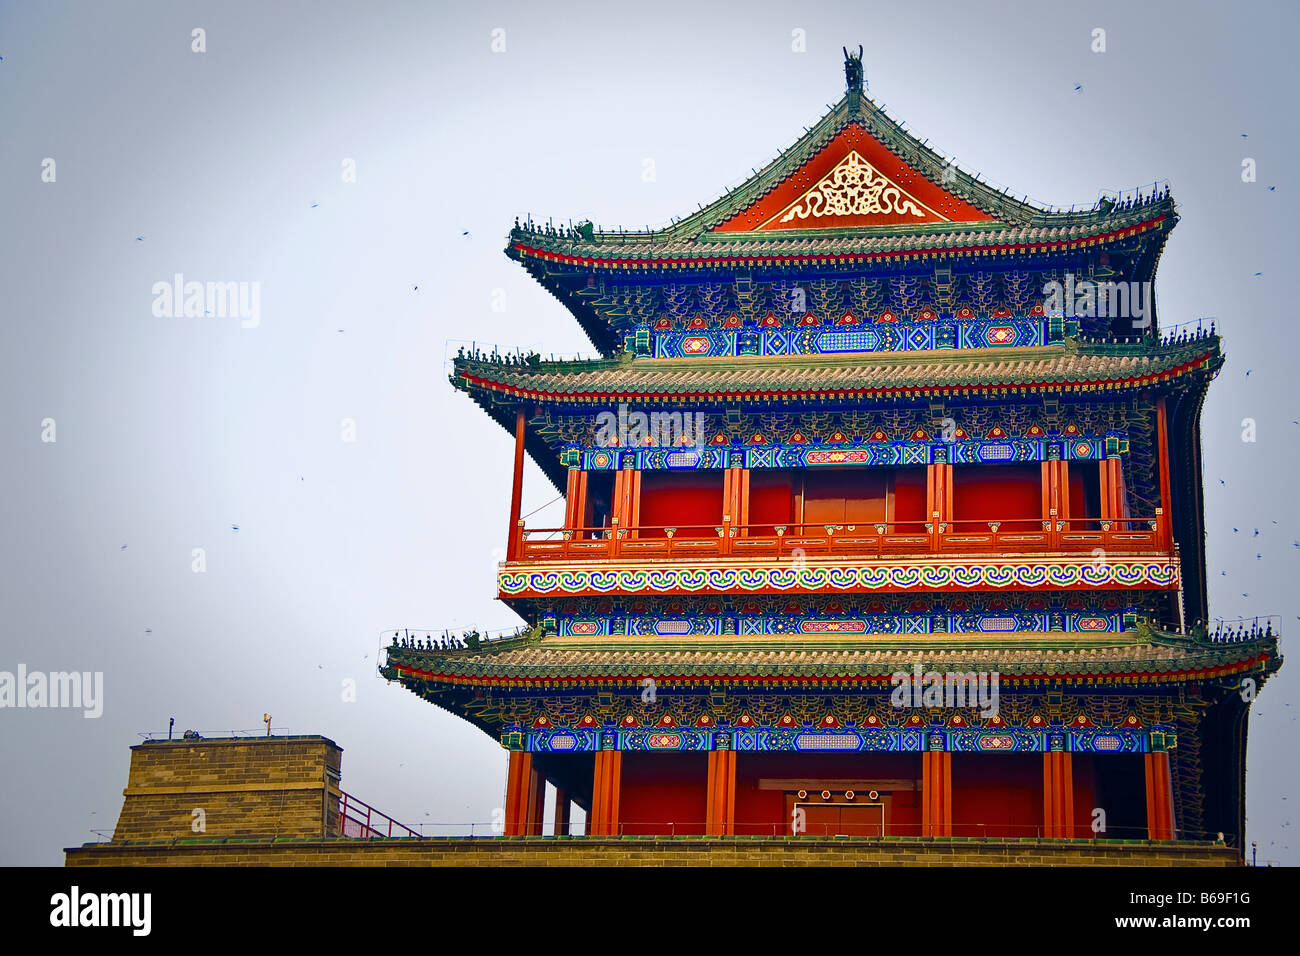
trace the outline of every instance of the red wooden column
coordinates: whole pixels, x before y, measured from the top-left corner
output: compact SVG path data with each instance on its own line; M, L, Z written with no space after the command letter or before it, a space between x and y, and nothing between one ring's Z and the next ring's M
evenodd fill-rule
M534 774L531 753L520 751L509 751L509 758L506 795L505 820L505 836L522 836L528 832L530 806Z
M642 471L638 469L630 471L628 481L626 485L627 493L627 505L628 527L635 529L640 523L640 512L642 477Z
M945 751L928 750L923 753L922 805L922 835L927 836L952 836L951 812L952 808L951 754Z
M1059 539L1056 522L1063 519L1064 496L1062 492L1063 462L1056 460L1042 461L1042 496L1043 500L1042 519L1047 525L1048 541L1055 544Z
M940 549L942 538L940 524L951 524L953 515L953 490L952 465L944 463L933 463L927 466L927 493L926 520L933 524L930 532L931 550L936 551ZM919 529L901 528L898 532L913 532Z
M951 463L943 464L942 473L942 494L940 499L941 521L952 523L955 515L954 502L954 492L955 486L954 467Z
M736 758L735 752L728 750L717 750L708 752L708 776L706 806L706 826L705 831L707 835L734 835Z
M570 468L567 475L565 498L565 515L564 528L571 529L582 527L585 523L587 482L588 474L585 470L578 468ZM574 538L580 537L575 533Z
M1050 751L1043 754L1043 763L1044 837L1058 839L1069 838L1074 835L1073 775L1072 754L1064 751Z
M506 551L506 560L515 560L522 536L519 527L521 509L526 417L524 410L521 406L516 413L515 443L510 515L510 525Z
M1165 397L1160 397L1156 403L1157 449L1160 485L1161 514L1157 527L1162 549L1170 549L1172 545L1171 529L1172 525L1168 428L1166 418L1166 406Z
M749 521L750 469L738 468L727 468L727 475L724 481L724 516L729 516L731 526L745 529ZM747 530L742 530L736 533L740 536L747 536Z
M1107 459L1109 466L1110 493L1115 520L1123 519L1127 507L1124 487L1122 458Z
M641 479L641 471L634 469L621 469L616 472L613 492L612 513L619 529L635 528L639 523L639 514Z
M1058 518L1068 522L1071 516L1071 507L1069 473L1069 461L1064 459L1056 462L1058 495Z
M1113 522L1111 530L1123 530L1118 523L1123 519L1125 506L1122 473L1122 462L1119 457L1101 459L1099 463L1099 480L1101 515L1101 520Z
M546 779L537 769L532 768L528 778L528 789L526 795L526 818L525 835L541 836L543 832L543 825Z
M570 822L571 802L568 790L557 786L554 813L554 836L565 836L569 834Z
M1148 834L1148 840L1174 840L1174 824L1171 778L1167 753L1163 751L1144 753Z
M633 530L639 523L639 514L641 479L641 471L633 469L619 469L614 475L613 499L611 503L612 527L611 535L615 539L611 542L612 554L616 555L619 550L618 531L626 531L626 537L635 537Z
M596 751L591 814L589 814L587 831L589 835L618 835L619 825L619 803L621 784L621 752L614 750Z
M1114 521L1118 516L1116 512L1116 502L1112 485L1112 464L1117 460L1103 457L1098 463L1099 508L1101 521Z

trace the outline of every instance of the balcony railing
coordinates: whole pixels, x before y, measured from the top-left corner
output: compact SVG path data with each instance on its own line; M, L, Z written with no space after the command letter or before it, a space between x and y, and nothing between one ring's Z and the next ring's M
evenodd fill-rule
M717 557L768 557L780 560L819 555L871 557L999 552L1167 553L1170 549L1167 525L1159 509L1155 517L1111 519L1010 518L952 521L901 521L859 524L734 524L725 518L717 525L628 526L526 529L520 521L512 551L514 560L530 561L621 560Z

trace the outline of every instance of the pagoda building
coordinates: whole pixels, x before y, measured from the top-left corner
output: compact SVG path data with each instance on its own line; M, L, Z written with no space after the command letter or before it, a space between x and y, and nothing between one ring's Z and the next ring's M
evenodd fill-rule
M1247 718L1252 696L1281 663L1273 631L1208 625L1200 433L1201 403L1224 358L1213 328L1162 333L1151 293L1160 252L1179 215L1167 189L1102 201L1087 211L1053 211L1014 198L963 172L905 131L865 95L860 55L846 54L846 94L808 133L742 186L663 230L636 232L515 224L505 251L571 311L602 357L578 361L461 353L451 380L514 437L514 477L498 597L528 623L520 636L448 649L423 641L395 640L382 675L481 728L509 751L504 833L541 834L546 781L556 786L556 833L566 832L572 802L586 810L588 835L995 837L1243 841ZM535 529L519 519L526 453L565 496L563 527Z

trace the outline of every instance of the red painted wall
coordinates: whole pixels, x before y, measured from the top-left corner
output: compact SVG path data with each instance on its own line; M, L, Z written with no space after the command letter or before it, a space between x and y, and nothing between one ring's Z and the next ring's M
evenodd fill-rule
M783 790L758 790L759 780L908 780L918 787L922 772L920 755L880 753L861 754L747 753L737 754L736 835L772 835L774 826L778 834L790 832L791 821L786 814L785 794ZM921 814L918 790L892 790L887 827L888 835L920 835Z
M927 489L927 476L925 468L901 468L894 471L894 521L924 521L926 517L925 512ZM916 531L920 528L899 528L900 532Z
M625 834L701 834L705 833L708 765L706 753L657 753L627 752L623 754L619 814Z
M1037 753L991 754L954 753L952 757L952 814L953 836L1031 837L1040 835L1043 822L1043 756Z
M713 527L720 525L723 513L723 475L722 471L708 472L656 472L647 470L641 474L640 525L644 527L676 527L681 537L716 537ZM643 537L664 537L663 531L641 531ZM690 529L682 526L703 525L708 527Z
M751 526L767 526L754 529L753 534L774 534L773 526L778 525L790 526L794 521L793 499L794 483L799 476L787 470L772 470L754 469L750 471L749 498L749 522Z
M980 465L956 466L953 470L953 502L954 520L959 531L988 531L987 521L1002 521L1001 531L1033 531L1041 528L1042 504L1042 467L1036 463L1031 465ZM1028 519L1021 522L1010 519Z
M773 525L792 525L797 518L794 501L797 490L802 489L804 496L804 523L809 525L832 524L872 524L886 521L886 496L892 494L894 521L925 521L926 485L926 468L911 467L896 469L841 469L810 471L753 469L750 473L749 521L751 525L762 526L755 533L772 533Z
M864 524L885 521L887 475L880 469L836 469L825 471L808 471L804 478L804 523L808 525L837 524Z

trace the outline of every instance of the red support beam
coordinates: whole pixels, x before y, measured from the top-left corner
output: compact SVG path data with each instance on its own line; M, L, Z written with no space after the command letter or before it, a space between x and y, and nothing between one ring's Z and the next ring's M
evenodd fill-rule
M531 753L522 751L510 751L508 767L505 814L505 836L522 836L527 834L533 773Z
M603 750L595 754L592 807L588 819L587 831L589 835L611 836L619 834L619 804L621 785L621 751Z
M1047 529L1055 527L1050 523L1053 519L1052 510L1055 506L1054 499L1054 471L1052 461L1042 461L1041 466L1041 519Z
M1043 835L1048 838L1064 839L1073 837L1074 806L1072 754L1061 751L1043 753L1043 791L1044 811L1043 816L1044 828Z
M736 755L735 751L709 751L708 756L708 776L706 806L706 835L735 835L735 801Z
M940 524L952 522L953 510L953 466L949 464L935 463L927 466L927 489L926 520L932 523L932 528L929 534L931 542L930 548L933 552L939 550L941 539Z
M639 517L641 482L641 471L633 469L620 469L615 474L613 497L611 508L613 517L619 529L635 528L639 523ZM628 537L633 536L629 530Z
M1173 809L1171 777L1167 752L1156 752L1144 754L1148 835L1149 840L1173 840L1175 825Z
M525 796L526 800L526 818L525 835L541 836L543 832L543 825L546 778L533 767L528 779L528 790Z
M515 560L523 536L519 526L521 509L526 417L522 406L516 413L515 443L510 513L510 525L506 551L507 560Z
M944 751L924 751L923 756L922 801L922 835L938 837L952 835L952 809L951 754Z
M1068 522L1071 516L1071 507L1069 473L1069 463L1066 459L1055 462L1057 468L1058 506L1058 517Z
M1110 476L1112 505L1116 519L1121 519L1125 516L1126 508L1126 500L1123 476L1123 464L1121 458L1109 459L1110 465Z
M746 527L749 523L750 472L747 468L728 469L728 475L730 479L729 497L724 498L725 507L724 514L730 516L732 526ZM740 534L748 534L745 530Z
M1102 521L1114 521L1118 516L1116 512L1111 476L1113 459L1103 458L1097 463L1098 471L1099 503L1099 516Z

